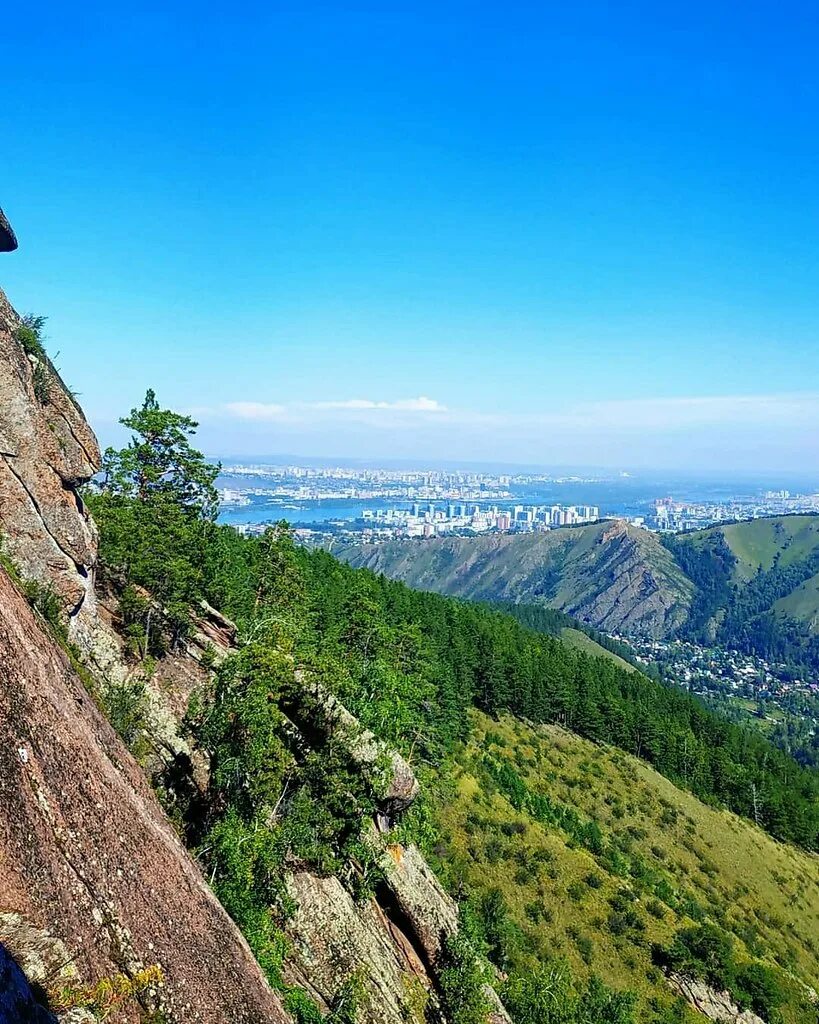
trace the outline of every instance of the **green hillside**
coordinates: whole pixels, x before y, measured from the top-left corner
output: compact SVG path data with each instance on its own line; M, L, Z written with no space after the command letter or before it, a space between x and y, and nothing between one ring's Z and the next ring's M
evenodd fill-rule
M434 812L441 832L436 865L451 884L467 893L496 964L513 975L538 972L543 960L564 959L577 978L597 974L614 987L626 987L640 996L635 1017L640 1021L702 1020L689 1009L678 1005L658 965L655 947L669 947L678 931L709 922L730 938L736 962L760 961L770 968L783 987L782 1022L800 1024L816 1018L806 989L819 987L819 860L778 843L732 814L707 807L638 760L613 749L597 746L552 725L533 729L508 716L496 721L475 713L469 740L457 751L452 781L437 788ZM536 813L542 796L548 809L570 808L576 817L561 824L554 814Z
M775 565L785 566L800 562L813 554L819 544L819 516L795 515L762 519L732 524L718 528L737 560L736 575L738 579L747 578L759 570L768 571Z
M772 607L775 613L789 617L804 623L811 632L819 632L819 573L803 582L787 595L775 601Z
M561 610L600 630L733 646L768 659L816 669L819 665L819 516L801 515L746 521L673 536L659 536L621 522L608 522L535 534L401 540L378 545L347 546L335 552L353 565L366 567L417 587L475 600L544 605Z
M350 546L333 551L340 558L419 588L481 601L532 604L542 603L561 610L602 630L666 635L685 623L695 590L657 535L619 521L604 522L534 534L439 538L425 541L399 540L377 545Z
M608 658L620 667L628 671L637 671L634 667L615 653L607 649L584 632L579 629L567 626L562 628L560 632L560 638L569 646L591 656Z
M819 516L785 516L737 523L664 539L664 543L695 586L695 596L680 634L693 640L735 646L771 660L814 668L819 667L819 638L816 631L819 620Z

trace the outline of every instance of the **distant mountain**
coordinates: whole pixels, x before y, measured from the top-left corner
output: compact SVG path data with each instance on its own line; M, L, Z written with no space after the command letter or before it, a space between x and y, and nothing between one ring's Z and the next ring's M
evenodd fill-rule
M666 636L687 622L695 588L656 535L619 521L606 521L585 526L524 535L502 534L422 540L399 540L379 545L367 545L334 550L335 554L356 566L369 568L415 587L482 601L549 605L607 632L621 631Z
M696 596L682 632L688 638L707 643L712 641L737 647L771 659L819 667L819 516L795 515L740 522L667 538L664 543L695 587Z
M819 665L819 516L800 515L741 522L665 538L618 520L536 534L438 538L427 540L398 540L378 545L345 546L333 553L358 567L365 567L419 588L481 601L546 605L563 611L600 630L667 638L673 636L734 645L774 659Z

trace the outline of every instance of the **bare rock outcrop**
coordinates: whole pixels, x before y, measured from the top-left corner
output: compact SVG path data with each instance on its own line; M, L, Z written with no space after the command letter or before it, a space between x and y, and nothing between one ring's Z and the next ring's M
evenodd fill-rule
M424 1006L439 1009L437 980L446 938L456 935L459 925L458 909L415 846L384 845L383 837L373 829L368 840L378 855L383 877L373 896L358 904L336 877L320 877L307 870L296 871L289 877L289 889L298 909L286 928L292 945L286 966L287 979L310 993L322 1009L330 1009L346 981L356 976L365 994L360 1009L362 1024L404 1024L424 1021ZM512 1024L496 990L486 983L484 989L489 1007L489 1024Z
M674 568L671 554L654 544L648 558L643 533L623 520L615 520L606 525L593 549L577 558L573 568L579 577L588 580L588 585L563 603L556 601L555 606L603 631L658 636L668 635L684 623L687 618L691 587Z
M101 462L98 444L81 411L49 360L42 353L26 352L16 335L20 320L0 290L0 528L4 549L25 575L53 588L70 620L75 621L82 615L92 616L94 596L92 574L96 556L97 539L94 524L86 514L77 487L95 474Z
M291 949L286 968L288 980L303 987L324 1010L329 1009L348 979L357 978L364 994L359 1011L362 1024L403 1024L414 1019L420 1022L424 1014L418 1012L430 998L434 999L434 985L427 967L415 946L413 937L395 920L388 917L379 901L372 897L359 906L336 877L320 877L302 870L290 876L289 888L298 908L288 927Z
M30 984L38 986L41 991L75 989L83 984L71 953L60 939L54 937L47 929L35 927L18 913L0 912L0 944L10 953ZM60 1024L97 1024L97 1018L80 1005L63 1011L59 1016Z
M0 211L0 252L9 252L15 250L18 244L13 230L1 208Z
M671 987L678 992L697 1010L711 1020L723 1024L766 1024L761 1018L750 1010L742 1010L733 1001L728 991L717 991L706 984L688 976L672 973L668 977Z
M413 845L406 847L394 843L387 847L381 860L385 883L400 914L409 924L417 944L423 951L425 959L430 965L436 963L441 953L443 940L458 931L458 912L456 903L445 891L418 849Z
M167 981L158 996L167 1020L182 1024L258 1024L288 1021L278 998L268 986L240 933L212 894L163 813L140 770L91 699L59 646L55 643L4 572L0 571L0 908L50 932L72 951L77 969L89 982L121 972L134 973L149 963L159 963ZM137 1019L135 1011L121 1015L120 1020Z

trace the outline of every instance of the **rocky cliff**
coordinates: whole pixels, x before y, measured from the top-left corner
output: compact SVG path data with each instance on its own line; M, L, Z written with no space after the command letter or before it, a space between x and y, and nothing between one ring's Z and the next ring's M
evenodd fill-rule
M288 1020L277 997L269 988L238 930L213 896L159 806L141 770L100 713L67 656L5 571L0 569L0 912L4 921L0 933L24 962L32 943L13 939L27 932L47 934L68 951L81 983L89 984L119 973L132 978L145 964L160 964L166 983L140 996L141 1003L121 1011L120 1020L136 1019L143 1010L161 1008L167 1021L251 1022ZM97 534L77 490L99 467L99 446L85 418L45 353L20 329L21 321L0 291L0 528L5 556L22 576L55 593L73 637L102 629L93 586ZM5 926L10 920L21 924L10 931Z
M14 251L17 247L17 240L9 222L0 208L0 252L5 252Z
M140 769L96 707L62 649L53 640L4 572L0 572L0 910L11 911L60 938L88 983L121 972L131 976L148 964L159 963L165 976L165 985L141 997L145 1009L162 1006L167 1020L213 1024L287 1020L277 998L269 988L238 931L217 902L178 839L147 784ZM122 1020L138 1019L136 1007L123 1011Z
M46 355L36 346L25 347L18 337L21 321L0 290L0 526L4 551L27 575L54 589L73 627L81 617L93 617L93 568L96 557L96 537L93 523L85 513L77 488L99 469L100 455L97 442L81 411Z

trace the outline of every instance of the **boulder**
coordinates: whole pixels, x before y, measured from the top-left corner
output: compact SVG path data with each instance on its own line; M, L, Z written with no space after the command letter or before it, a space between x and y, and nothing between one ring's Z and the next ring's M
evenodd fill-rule
M719 991L698 980L688 976L672 973L668 977L671 987L682 995L692 1006L706 1017L719 1024L766 1024L761 1018L750 1010L742 1010L735 1004L727 991Z

